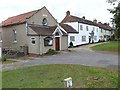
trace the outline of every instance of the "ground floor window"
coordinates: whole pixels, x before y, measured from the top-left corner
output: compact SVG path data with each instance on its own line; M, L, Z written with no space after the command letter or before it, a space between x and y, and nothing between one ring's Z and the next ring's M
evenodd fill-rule
M53 38L49 37L45 37L47 38L44 38L44 46L53 46Z
M31 39L31 44L34 45L36 44L36 39L37 38L33 37Z
M75 36L70 36L70 41L75 41Z
M97 41L97 36L94 36L94 40Z
M82 36L82 42L85 42L86 40L86 36Z
M0 31L0 42L2 42L2 33Z

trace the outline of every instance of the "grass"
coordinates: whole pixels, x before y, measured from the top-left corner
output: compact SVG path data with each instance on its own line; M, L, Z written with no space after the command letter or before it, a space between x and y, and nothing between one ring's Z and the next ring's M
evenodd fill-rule
M119 49L120 41L110 41L110 42L98 45L92 47L90 48L96 51L105 51L116 52L120 52L120 47Z
M22 69L7 71L3 71L2 76L2 87L5 88L64 88L64 79L70 77L72 77L73 81L73 88L117 88L118 86L118 72L119 71L115 70L100 68L92 67L77 65L62 65L58 64L56 65L43 65L31 67L29 67Z

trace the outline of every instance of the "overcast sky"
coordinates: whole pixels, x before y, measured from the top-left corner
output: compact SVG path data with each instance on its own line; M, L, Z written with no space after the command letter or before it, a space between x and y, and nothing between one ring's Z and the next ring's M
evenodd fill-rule
M86 19L90 20L97 19L99 21L104 22L102 23L106 22L110 22L110 18L112 17L112 14L108 13L110 12L106 10L113 7L112 6L111 4L110 6L110 4L105 1L107 0L0 0L0 22L8 18L9 17L13 16L27 12L39 9L43 7L43 6L47 6L46 7L50 12L58 21L58 22L62 22L60 21L65 17L67 9L68 10L72 13L70 14L73 15L80 17L85 16L86 18Z

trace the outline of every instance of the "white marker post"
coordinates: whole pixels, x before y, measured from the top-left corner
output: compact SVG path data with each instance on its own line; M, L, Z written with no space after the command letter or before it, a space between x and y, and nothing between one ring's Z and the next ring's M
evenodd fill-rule
M72 78L70 77L65 79L64 78L64 83L65 87L70 88L72 88Z

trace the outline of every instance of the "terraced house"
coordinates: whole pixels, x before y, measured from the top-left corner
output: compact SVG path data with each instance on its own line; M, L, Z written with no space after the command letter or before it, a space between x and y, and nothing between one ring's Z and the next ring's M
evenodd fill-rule
M77 31L70 26L65 24L59 24L56 20L47 9L48 8L44 7L43 8L22 14L15 16L9 18L2 22L0 26L1 27L0 32L0 38L1 36L0 44L2 48L2 49L11 48L12 50L23 49L22 47L27 46L27 53L32 54L41 54L46 53L49 49L53 49L57 51L62 50L66 50L68 47L68 36L67 32L75 32Z
M65 18L60 22L66 24L67 24L71 26L76 29L78 33L68 33L68 45L69 47L71 42L73 43L73 47L74 46L90 43L102 41L105 41L111 38L112 34L112 28L108 25L110 24L106 23L102 24L101 22L97 22L97 20L95 20L91 21L86 19L84 15L82 18L75 16L71 15L69 10L68 12L67 10Z

